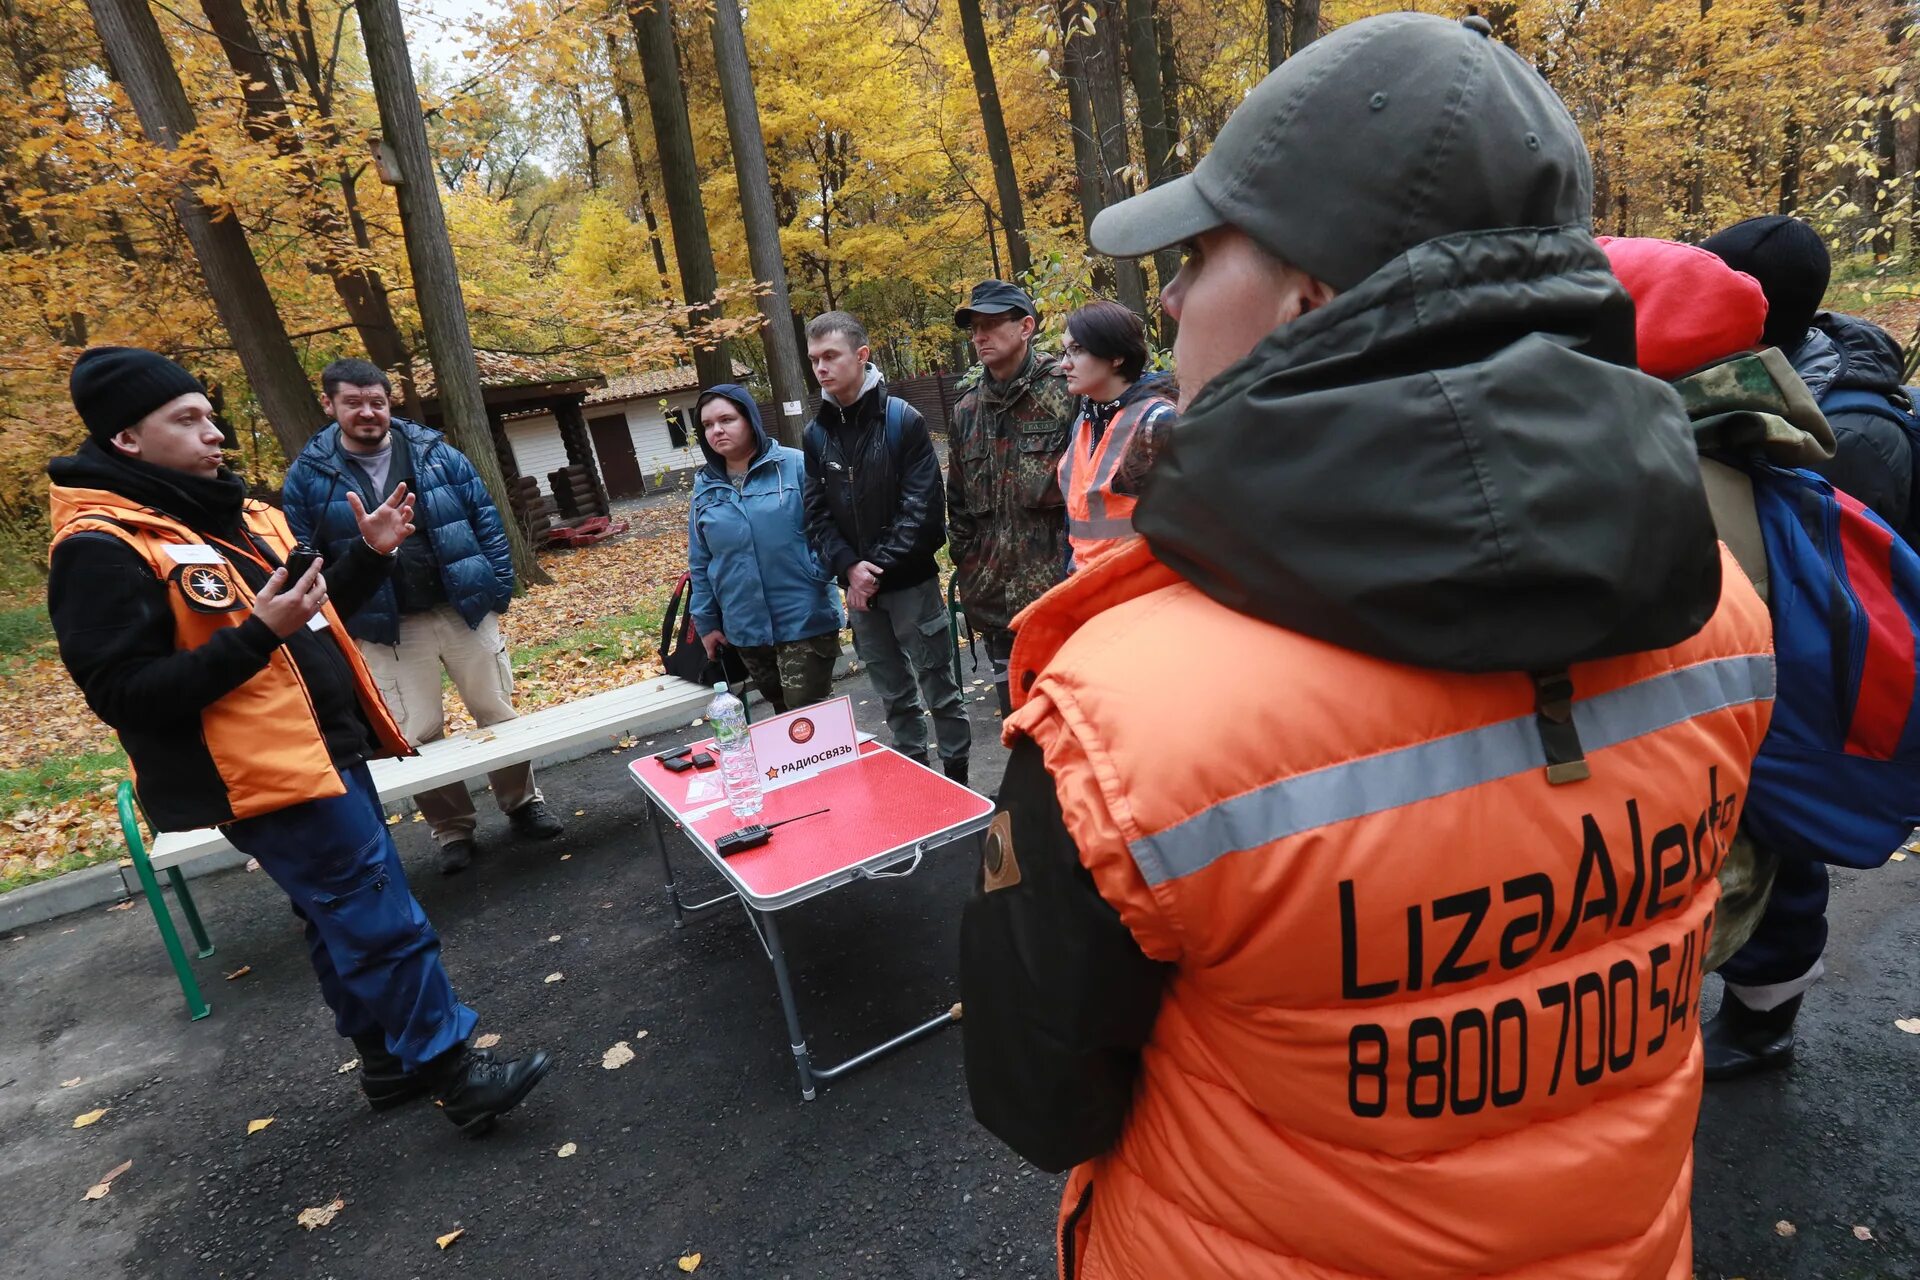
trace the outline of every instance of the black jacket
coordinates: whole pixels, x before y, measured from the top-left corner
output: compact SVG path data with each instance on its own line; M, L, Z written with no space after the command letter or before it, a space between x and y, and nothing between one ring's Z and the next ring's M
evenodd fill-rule
M1897 532L1912 541L1914 466L1913 445L1905 430L1888 416L1859 410L1838 410L1826 413L1835 437L1835 457L1810 468L1875 511ZM1861 389L1882 397L1904 397L1900 379L1903 364L1898 343L1881 328L1858 318L1834 312L1820 312L1799 347L1787 355L1823 410L1834 393Z
M369 758L375 746L371 729L361 713L339 631L300 628L283 641L258 617L223 631L197 650L178 650L167 586L133 548L110 534L81 531L59 542L51 558L47 604L63 662L93 710L141 760L141 795L158 829L179 830L214 824L229 814L224 787L201 738L201 712L266 668L275 649L285 644L312 698L314 714L334 763L344 768ZM174 487L157 468L127 465L89 442L75 457L54 460L48 471L56 485L112 491L215 537L245 537L244 530L209 519L189 490ZM386 581L393 559L376 554L361 540L340 562L324 566L330 600L342 617L358 607ZM269 576L253 558L223 551L235 573L256 593Z
M824 397L818 415L804 428L803 447L807 479L805 497L808 536L819 556L844 586L852 565L868 560L882 569L881 594L912 587L938 575L936 552L946 542L944 484L926 425L919 412L903 402L899 432L885 430L887 385L878 377L852 406L844 409Z

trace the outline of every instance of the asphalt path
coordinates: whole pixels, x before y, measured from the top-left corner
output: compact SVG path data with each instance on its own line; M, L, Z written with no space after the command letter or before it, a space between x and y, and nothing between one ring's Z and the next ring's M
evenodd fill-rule
M53 1277L627 1277L683 1274L679 1260L700 1253L699 1278L1049 1277L1058 1179L1030 1169L972 1122L955 1032L918 1043L800 1101L768 963L742 913L730 910L675 931L628 761L644 744L546 771L541 780L568 833L549 844L517 844L482 802L482 857L466 875L436 875L422 823L395 829L417 893L443 937L453 982L506 1052L545 1046L560 1065L529 1101L483 1141L464 1140L425 1102L376 1116L364 1106L309 973L295 920L264 874L225 873L195 887L219 954L197 964L215 1013L189 1023L144 906L67 917L0 941L0 1277ZM1801 1059L1791 1072L1712 1090L1696 1137L1696 1266L1701 1280L1920 1276L1915 1170L1920 1118L1913 1082L1920 1041L1892 1024L1919 1015L1920 857L1873 874L1836 877L1831 975L1808 1000ZM781 914L811 1044L829 1061L929 1016L956 1000L957 925L974 870L965 844L929 857L910 879L854 885ZM972 687L976 788L992 794L1004 761L988 686ZM845 684L864 728L881 728L878 703L859 677ZM689 891L718 884L684 846L675 865ZM343 1200L331 1224L307 1231L297 1214ZM97 1201L83 1192L124 1160L133 1163ZM602 1055L624 1040L634 1060L608 1071ZM76 1131L73 1118L101 1107L106 1115Z

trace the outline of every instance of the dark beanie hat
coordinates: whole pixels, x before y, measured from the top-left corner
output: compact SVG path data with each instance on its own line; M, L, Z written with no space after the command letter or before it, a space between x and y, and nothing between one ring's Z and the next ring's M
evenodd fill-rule
M1728 265L1757 279L1768 301L1769 313L1763 336L1764 343L1792 354L1802 343L1826 294L1831 270L1830 252L1817 232L1802 220L1782 215L1770 215L1744 220L1703 241L1701 247L1723 259Z
M206 393L199 379L171 360L145 349L121 347L95 347L82 352L70 375L70 396L92 439L105 446L119 432L134 425L152 411L187 393Z

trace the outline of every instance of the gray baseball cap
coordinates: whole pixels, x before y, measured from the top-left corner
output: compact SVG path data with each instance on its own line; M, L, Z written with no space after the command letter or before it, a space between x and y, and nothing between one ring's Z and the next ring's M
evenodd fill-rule
M1097 216L1088 235L1096 251L1118 257L1140 257L1223 225L1236 226L1273 254L1339 290L1348 290L1413 246L1450 234L1513 227L1590 226L1592 178L1586 146L1566 108L1543 79L1514 52L1491 38L1485 20L1398 12L1354 22L1317 41L1265 77L1228 119L1211 149L1191 173L1112 206Z

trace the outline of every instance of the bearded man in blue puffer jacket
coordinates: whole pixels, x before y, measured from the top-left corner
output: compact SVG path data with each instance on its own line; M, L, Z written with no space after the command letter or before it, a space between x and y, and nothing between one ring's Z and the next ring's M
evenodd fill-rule
M497 509L469 459L434 430L391 414L391 386L384 372L366 360L342 359L322 371L323 405L336 420L316 434L288 470L283 487L284 512L297 539L317 549L328 563L339 563L358 536L347 494L358 492L363 503L383 501L403 485L415 495L416 537L409 539L390 578L346 623L389 709L414 745L434 741L445 733L440 674L445 669L479 726L515 718L511 666L497 616L507 610L516 584L509 546ZM444 874L464 870L475 853L476 812L464 780L413 797L431 827ZM495 799L517 836L545 839L562 833L535 783L530 762L495 770L488 776Z

